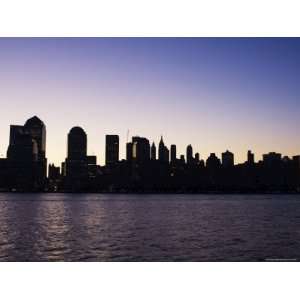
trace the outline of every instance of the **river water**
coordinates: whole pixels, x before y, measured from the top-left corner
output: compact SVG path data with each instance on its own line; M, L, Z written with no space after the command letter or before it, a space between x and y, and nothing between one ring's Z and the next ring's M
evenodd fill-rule
M110 194L11 194L1 193L0 198L0 261L239 261L298 260L300 256L300 195L154 195Z

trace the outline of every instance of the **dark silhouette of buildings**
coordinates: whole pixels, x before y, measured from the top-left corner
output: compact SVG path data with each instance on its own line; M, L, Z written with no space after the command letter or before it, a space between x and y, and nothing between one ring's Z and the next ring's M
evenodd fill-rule
M180 155L180 162L184 164L185 163L185 159L184 155Z
M176 145L171 145L170 153L161 136L158 148L158 157L154 141L151 146L146 137L133 136L131 142L126 143L126 159L119 160L119 137L115 135L106 135L105 158L106 165L102 166L98 165L96 156L87 155L87 135L81 127L73 127L68 134L67 145L67 157L60 168L50 163L48 167L48 177L46 177L46 128L43 122L36 116L25 122L24 126L16 125L11 125L7 158L0 158L0 191L37 192L41 191L58 192L164 192L170 193L231 192L300 192L300 154L291 158L275 152L264 154L262 160L255 162L253 154L249 149L245 163L239 164L234 164L234 154L227 150L221 154L222 162L214 152L210 154L206 161L200 159L200 153L193 154L192 145L188 145L186 151L186 158L181 154L177 160Z
M49 164L48 169L48 191L50 191L55 192L59 190L62 177L61 179L61 176L60 167L57 167L53 164Z
M159 156L158 154L159 161L163 162L165 159L165 146L163 141L163 137L161 135L161 139L159 143Z
M177 157L176 150L176 145L172 144L170 148L171 154L171 163L175 163L177 158L176 155Z
M222 166L226 168L233 167L234 163L234 154L231 152L227 150L226 152L222 153Z
M282 155L278 153L273 152L269 152L271 153L265 154L263 156L263 162L265 165L270 167L275 166L279 166L281 162L281 159Z
M37 184L39 188L43 188L45 184L47 174L47 170L46 147L46 128L43 122L36 116L33 117L27 120L24 126L25 129L36 143L37 145Z
M186 154L187 164L191 165L193 162L193 149L191 145L188 145L186 150Z
M129 141L126 145L126 160L129 162L133 161L132 160L132 156L133 144L130 142Z
M105 159L106 165L116 164L119 160L119 136L117 135L106 135L106 146Z
M251 151L252 150L248 150L247 155L247 162L249 165L253 165L254 163L254 158L255 160L254 155Z
M0 193L1 191L5 191L7 190L9 186L8 177L8 160L4 158L0 158Z
M9 190L30 191L37 191L45 189L46 179L47 161L45 156L46 138L46 128L43 122L38 117L34 116L34 117L26 121L24 126L16 125L10 125L10 135L9 144L7 152L7 164L8 188Z
M154 141L151 146L151 160L156 160L156 147Z
M169 151L167 147L165 145L163 141L163 137L161 135L161 139L159 143L159 161L167 163L168 161L169 163Z
M221 165L220 159L214 154L216 153L211 153L209 157L207 159L206 163L206 167L211 170L218 169Z
M143 163L148 162L150 159L150 145L149 140L143 137L142 137L134 136L136 137L132 137L132 158L135 162L140 164Z
M168 163L169 163L169 150L166 146L165 148L164 155L164 161Z
M200 155L197 151L197 153L195 153L195 163L198 164L200 163Z
M87 154L87 136L84 130L80 127L73 127L70 131L68 135L67 152L67 158L70 160L80 161L86 158Z
M67 153L67 157L65 162L66 174L65 181L65 185L66 189L74 191L80 190L84 188L87 184L88 174L88 169L87 146L87 136L84 130L80 127L73 127L70 131L68 135Z
M33 117L27 120L24 126L25 131L32 137L32 139L36 141L38 150L38 159L39 161L43 161L45 160L46 148L46 128L43 122L36 116ZM45 173L46 176L46 168L43 170Z
M53 164L49 164L48 169L48 179L53 180L59 180L61 175L60 172L60 167L57 167Z

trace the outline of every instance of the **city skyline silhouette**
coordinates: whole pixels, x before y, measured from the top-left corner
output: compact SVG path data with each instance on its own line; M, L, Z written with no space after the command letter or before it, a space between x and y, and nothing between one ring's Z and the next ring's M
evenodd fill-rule
M0 38L0 62L2 69L0 76L0 98L3 102L0 123L0 236L4 242L0 250L2 261L265 261L277 259L285 261L298 261L300 171L299 107L300 87L300 39L200 38L141 38L7 39Z
M45 123L38 116L33 116L22 125L10 125L10 135L6 158L0 158L0 191L27 192L142 192L150 193L165 192L187 193L220 192L300 192L300 155L289 157L280 153L270 152L263 154L262 160L255 160L255 154L251 150L247 150L247 160L243 163L235 163L234 154L227 149L220 158L213 152L206 158L201 156L199 152L194 152L192 144L187 145L185 154L177 153L177 147L175 143L169 147L165 144L162 136L157 146L146 137L134 136L126 142L126 159L119 159L120 146L118 135L106 135L105 157L106 161L105 165L97 164L97 156L87 153L88 139L86 131L81 127L75 126L70 129L67 138L67 154L65 159L57 166L50 161L47 169L46 143L47 131Z
M203 157L208 157L213 150L219 157L227 148L235 154L235 162L243 163L249 149L255 152L257 159L261 159L263 154L273 150L291 157L298 154L300 147L300 140L295 138L299 127L299 83L300 44L297 38L218 38L171 38L167 39L143 38L89 38L60 39L50 38L7 39L1 38L0 43L1 49L0 60L3 71L0 76L1 97L3 113L0 122L0 156L5 158L10 134L6 129L11 123L18 124L36 114L47 124L47 158L58 165L66 156L66 137L70 128L77 125L83 127L89 136L88 153L96 156L102 166L105 162L105 134L119 134L120 159L126 159L127 135L147 137L157 145L162 134L167 146L176 143L178 153L185 153L188 143Z

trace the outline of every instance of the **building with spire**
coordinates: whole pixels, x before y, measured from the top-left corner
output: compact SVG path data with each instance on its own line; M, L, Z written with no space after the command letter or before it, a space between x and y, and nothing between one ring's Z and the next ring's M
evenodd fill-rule
M165 145L163 141L163 137L161 135L161 139L159 143L159 161L164 162L169 162L169 150Z

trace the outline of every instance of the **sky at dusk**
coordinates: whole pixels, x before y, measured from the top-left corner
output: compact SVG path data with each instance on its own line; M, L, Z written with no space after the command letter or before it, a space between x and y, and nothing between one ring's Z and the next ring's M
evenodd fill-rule
M0 157L5 157L9 139L9 124L22 124L35 114L45 122L47 130L47 141L46 154L48 161L60 164L66 157L67 135L72 126L81 126L88 134L88 154L97 155L99 164L104 164L105 152L105 134L118 134L120 138L120 157L125 158L126 133L146 137L157 144L162 134L167 146L176 143L178 156L185 153L187 144L192 144L194 152L200 152L200 158L205 159L212 151L219 155L227 149L235 153L235 162L244 162L249 149L255 152L257 162L263 153L274 151L290 156L300 154L300 38L248 38L59 38L0 38L0 101L1 107L0 130Z

